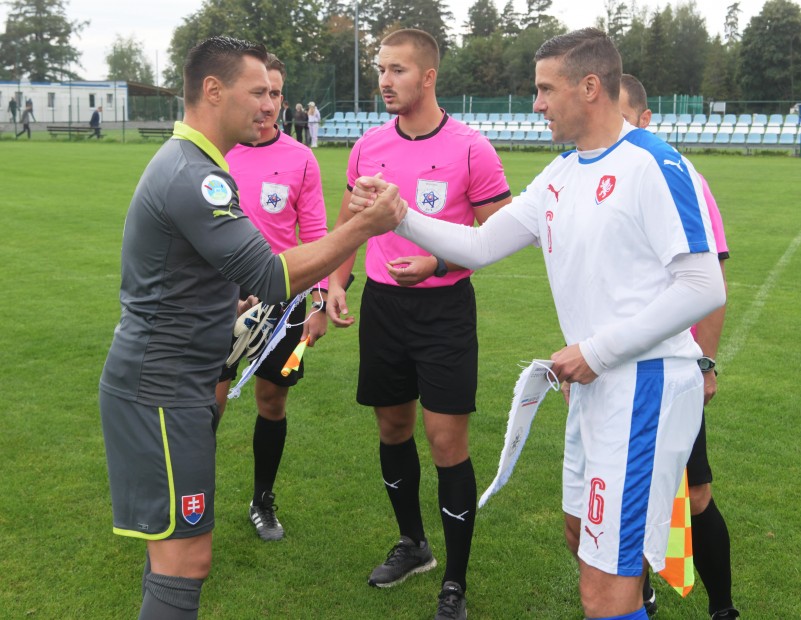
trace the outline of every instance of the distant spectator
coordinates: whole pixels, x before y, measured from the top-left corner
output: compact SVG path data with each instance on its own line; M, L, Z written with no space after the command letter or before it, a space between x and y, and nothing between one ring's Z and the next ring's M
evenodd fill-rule
M99 140L101 136L101 114L103 110L103 106L98 106L91 116L90 123L90 127L94 130L93 134L89 136L90 140L93 136Z
M26 106L25 110L23 112L21 117L21 121L23 126L22 130L16 134L17 139L22 134L27 132L28 139L31 139L30 118L32 114L30 107Z
M37 122L33 112L33 102L31 98L26 99L26 109L28 109L30 118L31 118L33 122Z
M16 99L12 97L9 102L8 109L11 118L11 122L16 124L17 104Z
M306 142L306 134L308 126L308 116L301 103L297 103L295 108L294 121L296 139L304 145Z
M321 117L320 113L314 101L308 103L308 131L311 148L317 148L318 134Z
M283 132L291 137L293 130L293 111L290 107L288 102L285 99L282 104L282 107L279 118L281 123Z

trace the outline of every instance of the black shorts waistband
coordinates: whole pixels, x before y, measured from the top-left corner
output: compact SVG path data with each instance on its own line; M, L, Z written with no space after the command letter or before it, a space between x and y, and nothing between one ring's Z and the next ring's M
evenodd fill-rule
M401 297L416 297L429 299L451 295L455 292L459 292L467 289L471 287L470 277L466 277L458 281L453 284L439 287L418 288L412 287L404 287L380 283L369 278L367 278L365 285L365 289L370 289L375 292L394 295Z

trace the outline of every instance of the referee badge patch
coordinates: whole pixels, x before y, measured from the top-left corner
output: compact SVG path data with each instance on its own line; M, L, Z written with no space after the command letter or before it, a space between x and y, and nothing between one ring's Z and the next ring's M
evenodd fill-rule
M280 213L286 206L288 201L289 187L285 185L273 183L263 182L261 190L260 203L263 210L269 213Z
M182 496L181 502L182 510L182 515L186 522L193 526L197 524L203 516L205 509L205 493L193 494L195 495Z
M233 193L229 185L219 176L211 174L202 181L201 192L206 201L212 205L217 206L227 206L232 201Z
M416 205L420 211L428 215L432 215L438 213L444 209L446 202L448 184L444 181L435 181L418 179L416 194Z

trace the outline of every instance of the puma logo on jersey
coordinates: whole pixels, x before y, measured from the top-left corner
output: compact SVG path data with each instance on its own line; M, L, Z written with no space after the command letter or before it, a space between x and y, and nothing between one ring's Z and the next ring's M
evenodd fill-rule
M399 488L399 484L402 480L403 479L399 479L393 483L388 482L385 480L383 480L386 486L394 489L398 489Z
M555 189L552 184L548 184L547 190L551 191L554 194L556 202L558 203L559 199L559 193L564 189L564 185L558 190Z
M442 512L448 516L454 518L463 522L465 521L465 515L467 515L469 511L465 511L462 513L458 515L451 513L447 508L443 507Z
M680 170L678 171L683 172L683 170L681 166L681 161L673 161L668 159L664 159L663 164L663 165L667 166L670 165L675 166Z
M599 547L598 539L604 532L599 533L597 536L592 533L588 526L585 525L585 531L588 535L592 537L596 545L596 548L600 548Z
M218 209L212 210L212 214L214 218L224 216L229 216L236 220L239 217L231 212L232 204L229 204L227 210Z

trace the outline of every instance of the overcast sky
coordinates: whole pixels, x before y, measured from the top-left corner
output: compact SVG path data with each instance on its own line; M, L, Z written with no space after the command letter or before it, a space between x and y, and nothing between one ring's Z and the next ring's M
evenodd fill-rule
M184 19L202 6L202 0L132 0L125 2L106 0L65 0L69 19L91 21L75 44L82 53L81 59L82 69L77 72L87 79L104 79L107 72L106 56L117 34L127 37L132 35L143 43L147 58L160 74L168 62L167 52L173 31ZM572 29L593 25L596 17L603 13L605 2L601 0L554 0L551 13ZM701 0L696 4L700 13L705 16L708 32L721 35L727 7L737 0ZM760 12L765 0L739 0L741 12L740 29L744 29L752 17ZM448 0L448 4L455 17L454 22L460 29L467 18L467 10L474 0ZM665 0L638 0L637 6L665 7ZM4 30L8 7L3 2L0 6L0 27ZM525 0L513 0L518 11L522 11L526 4ZM507 0L494 0L500 11Z

